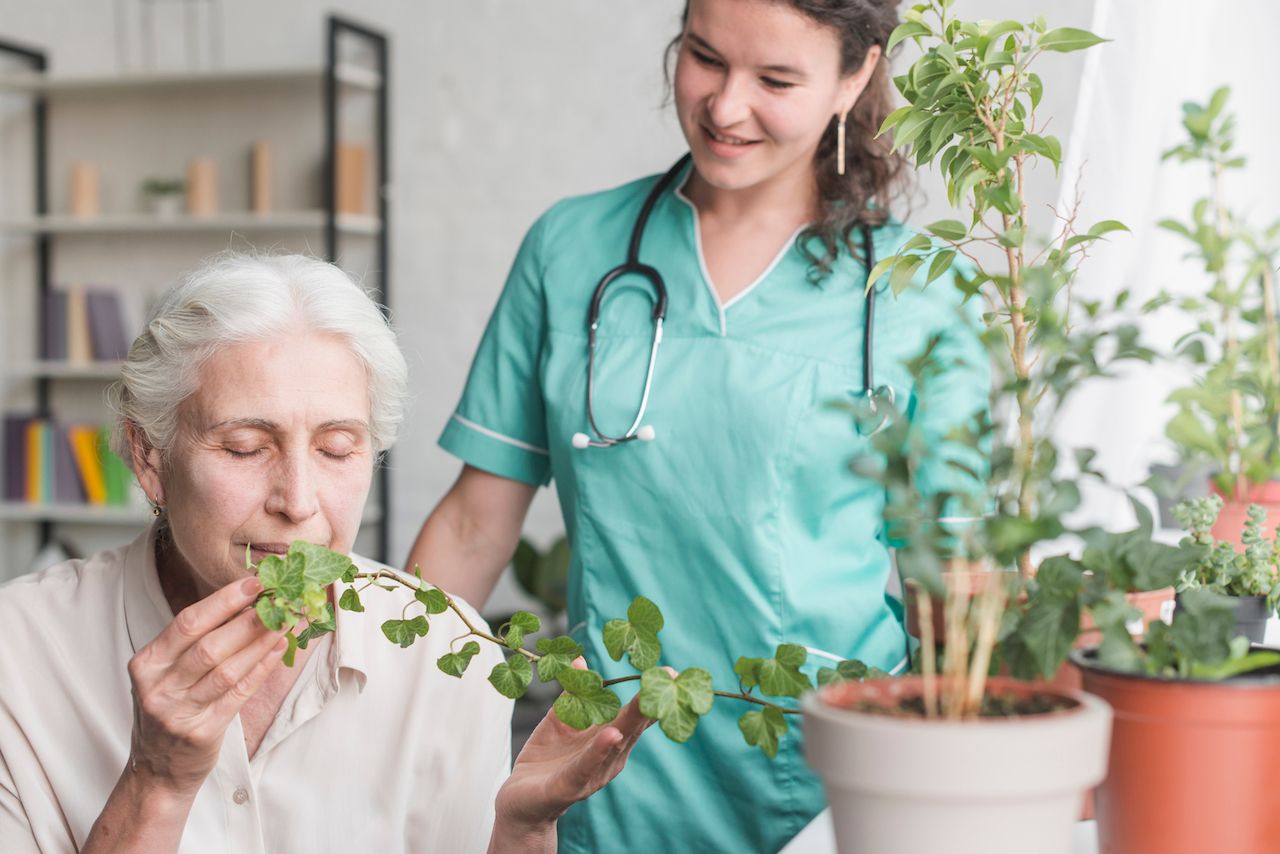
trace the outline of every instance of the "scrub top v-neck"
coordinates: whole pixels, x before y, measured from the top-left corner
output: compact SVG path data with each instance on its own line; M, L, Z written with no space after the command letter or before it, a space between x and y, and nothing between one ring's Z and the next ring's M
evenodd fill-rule
M656 441L575 450L570 437L586 428L586 315L598 279L624 258L630 231L656 176L554 205L528 232L477 352L461 402L439 440L442 447L479 469L537 486L554 479L572 549L567 619L591 666L608 678L635 673L626 662L612 662L600 637L604 622L623 616L636 595L650 597L664 612L663 665L708 668L718 688L734 689L736 656L769 657L781 642L809 648L809 670L850 657L890 671L903 666L906 640L898 611L884 592L892 561L883 531L884 488L850 472L848 461L871 448L854 430L849 415L829 405L860 391L865 267L843 251L830 275L815 284L809 260L791 240L756 282L721 305L700 252L696 209L680 192L687 174L657 201L644 236L640 259L661 271L668 289L668 312L645 422L655 427ZM737 722L745 703L720 698L686 745L672 743L656 729L638 744L622 774L601 792L570 810L560 823L560 849L571 853L625 850L770 851L779 849L823 807L822 788L804 764L796 719L773 761L744 743ZM925 491L972 491L962 470L981 471L983 462L971 448L948 442L947 433L986 407L989 377L974 304L965 307L949 281L877 296L874 343L875 384L888 384L936 453L918 474ZM638 277L613 284L603 306L596 351L595 416L604 434L619 435L629 426L642 392L652 329L650 289ZM944 382L930 388L929 408L914 411L912 376L904 365L937 336L936 356L952 366ZM912 235L892 222L875 230L876 255L883 258Z

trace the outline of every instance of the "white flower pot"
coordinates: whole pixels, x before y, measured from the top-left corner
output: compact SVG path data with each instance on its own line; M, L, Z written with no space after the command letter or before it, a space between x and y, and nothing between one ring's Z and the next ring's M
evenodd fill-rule
M908 718L848 710L866 701L890 706L921 693L922 679L913 677L836 685L808 694L802 702L806 759L824 781L840 854L1069 854L1084 793L1106 776L1111 720L1110 706L1096 697L1003 679L989 679L988 692L1037 692L1070 698L1077 705L1059 712L1014 718L991 718L962 722Z

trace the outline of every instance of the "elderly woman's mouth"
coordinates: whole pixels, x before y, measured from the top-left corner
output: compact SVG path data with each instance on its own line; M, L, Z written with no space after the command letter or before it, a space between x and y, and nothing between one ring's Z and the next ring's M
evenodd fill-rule
M288 543L269 542L261 543L251 542L238 544L240 549L247 545L256 559L268 555L273 554L282 556L288 552Z

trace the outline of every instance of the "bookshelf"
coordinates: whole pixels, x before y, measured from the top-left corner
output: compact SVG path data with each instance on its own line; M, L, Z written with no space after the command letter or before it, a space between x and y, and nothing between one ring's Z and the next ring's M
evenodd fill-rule
M45 50L0 39L0 104L22 102L28 124L29 161L4 155L0 168L0 342L0 414L20 414L63 422L108 421L103 392L119 374L119 361L65 361L40 358L48 293L56 287L85 282L115 281L140 303L204 257L229 246L310 253L350 265L389 307L388 40L386 34L339 16L325 18L324 62L314 67L68 76L51 72ZM0 569L0 581L22 571L34 554L55 540L74 540L82 553L126 541L151 521L137 496L125 505L0 500L0 546L12 561ZM64 180L73 159L90 158L121 187L135 186L174 151L188 157L207 155L219 162L221 209L207 215L140 213L123 192L104 193L100 214L76 217L55 201L68 197ZM283 188L279 206L259 214L227 191L225 164L261 137L279 144L279 171L272 176ZM386 560L389 541L390 482L386 463L379 468L363 517L359 550ZM353 138L369 152L367 203L360 214L340 211L339 145Z

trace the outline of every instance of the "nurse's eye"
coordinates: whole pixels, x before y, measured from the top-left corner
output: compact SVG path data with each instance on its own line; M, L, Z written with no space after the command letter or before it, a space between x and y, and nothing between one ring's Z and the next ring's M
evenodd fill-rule
M762 77L761 80L765 86L771 89L780 91L794 88L796 84L789 82L767 77Z
M691 48L690 52L697 62L705 66L714 68L722 66L722 63L717 59L707 54Z

